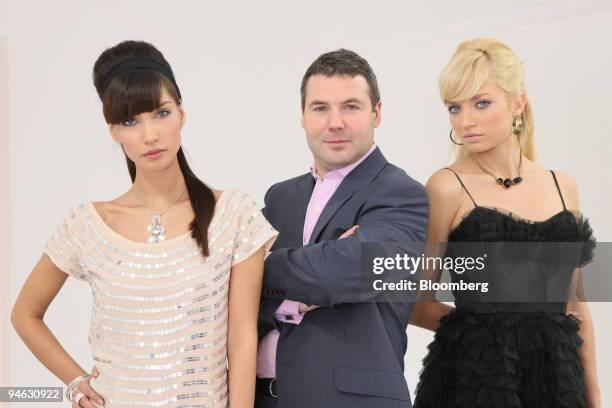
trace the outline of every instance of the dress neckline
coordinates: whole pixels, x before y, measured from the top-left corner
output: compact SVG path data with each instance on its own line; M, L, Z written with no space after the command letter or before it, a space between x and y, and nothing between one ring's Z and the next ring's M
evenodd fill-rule
M479 206L477 205L462 215L461 220L457 225L453 227L449 233L449 237L458 230L472 215L477 209L485 210L522 224L527 225L539 225L547 223L555 219L562 214L568 213L574 217L581 214L580 212L575 212L566 208L555 213L547 218L540 220L533 220L519 216L511 211L495 207Z
M191 231L187 231L181 234L161 242L155 243L136 241L126 237L114 230L111 226L106 223L96 208L93 201L85 203L85 207L96 225L102 229L109 235L118 240L133 246L136 246L150 248L155 248L164 247L187 239L191 239ZM211 220L211 225L217 219L219 204L226 199L229 190L225 189L217 199L215 206L214 214Z

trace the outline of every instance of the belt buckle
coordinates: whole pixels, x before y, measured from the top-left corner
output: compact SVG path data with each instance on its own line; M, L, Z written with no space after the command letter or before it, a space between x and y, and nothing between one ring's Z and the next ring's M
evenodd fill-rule
M274 382L275 384L276 378L274 378L270 381L269 388L269 393L273 398L277 398L278 396L279 395L275 394L272 390Z

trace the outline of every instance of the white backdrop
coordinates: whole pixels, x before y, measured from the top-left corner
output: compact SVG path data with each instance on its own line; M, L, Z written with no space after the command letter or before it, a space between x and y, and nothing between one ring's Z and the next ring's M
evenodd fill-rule
M6 329L8 310L54 228L71 207L83 201L112 199L130 187L123 154L109 137L91 79L92 64L103 49L125 39L141 39L154 43L172 64L184 99L187 121L183 134L184 145L197 175L216 188L241 188L261 203L269 184L306 172L312 160L300 125L299 84L305 69L319 54L342 47L352 49L368 59L378 76L383 104L381 125L375 139L388 159L422 182L447 161L449 118L438 96L437 77L460 41L478 36L492 36L503 40L524 58L527 88L535 113L539 160L544 166L569 172L579 184L582 210L590 217L599 241L611 241L612 165L612 116L609 111L611 89L612 56L609 40L612 36L612 4L606 1L522 0L499 2L472 0L459 2L429 1L424 3L356 1L264 2L129 1L81 2L62 0L48 2L0 1L0 35L8 39L10 173L1 182L10 184L8 202L11 215L9 228L0 228L10 239L10 268L1 275L8 287L1 320ZM86 368L92 366L87 341L91 294L86 284L70 279L48 311L46 321L68 351ZM11 328L7 329L9 352L1 358L8 375L4 385L22 386L61 385L32 357ZM612 385L611 330L608 323L612 303L591 304L596 325L600 379L604 395ZM410 326L405 373L413 391L431 333Z

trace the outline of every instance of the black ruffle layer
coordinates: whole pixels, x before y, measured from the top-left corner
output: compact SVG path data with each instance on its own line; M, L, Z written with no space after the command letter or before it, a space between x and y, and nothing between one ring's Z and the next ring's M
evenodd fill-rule
M442 324L429 348L429 354L424 360L414 408L532 408L578 408L586 406L583 373L578 351L582 341L578 334L578 321L572 316L560 314L540 313L477 314L454 311L441 320Z

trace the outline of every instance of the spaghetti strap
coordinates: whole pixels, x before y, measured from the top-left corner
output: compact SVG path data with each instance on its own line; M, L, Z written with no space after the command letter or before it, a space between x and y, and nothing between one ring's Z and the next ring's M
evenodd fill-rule
M557 180L556 176L553 170L550 170L550 171L552 175L562 203L564 211L565 210L567 210L562 193L561 192L560 187Z
M462 187L465 191L473 203L475 207L479 207L478 206L469 192L459 176L455 171L450 168L447 167L443 169L446 169L452 172L456 177L460 183Z

